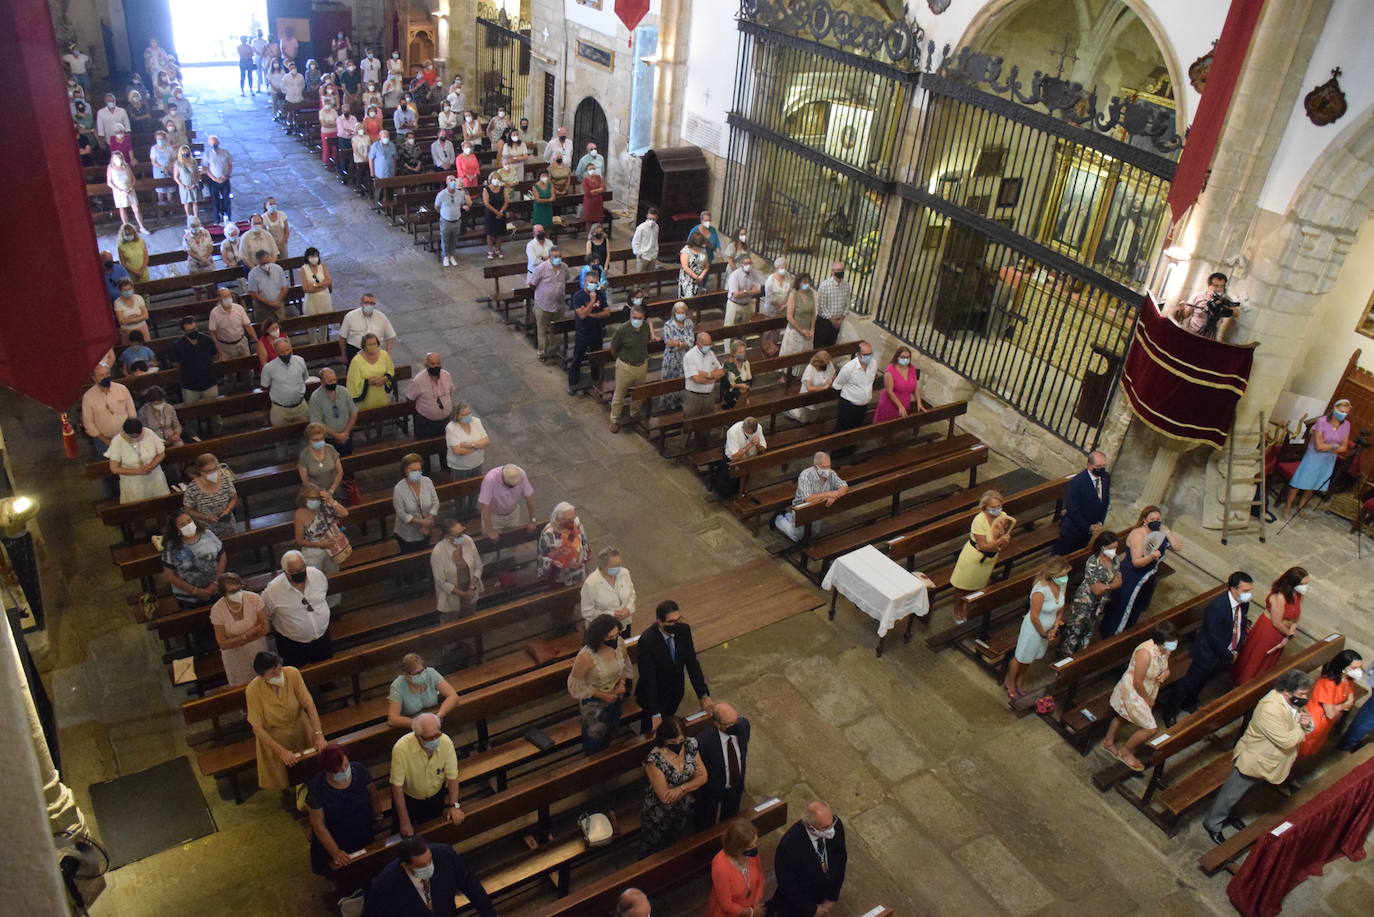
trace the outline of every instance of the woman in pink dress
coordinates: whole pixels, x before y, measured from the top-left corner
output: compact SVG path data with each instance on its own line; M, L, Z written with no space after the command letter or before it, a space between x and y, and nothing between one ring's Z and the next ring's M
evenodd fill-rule
M911 349L902 345L896 351L892 360L886 367L883 374L883 391L879 396L873 422L878 423L906 416L913 410L918 412L926 410L919 396L919 369L913 365Z
M245 685L255 677L253 662L258 653L267 650L266 638L268 627L265 604L258 594L243 589L242 579L235 572L225 572L218 580L223 595L211 608L210 617L229 686Z

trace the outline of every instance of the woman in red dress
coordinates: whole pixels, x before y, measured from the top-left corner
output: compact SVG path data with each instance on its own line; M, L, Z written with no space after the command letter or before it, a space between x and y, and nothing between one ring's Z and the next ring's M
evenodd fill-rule
M1321 676L1313 686L1307 710L1313 720L1313 728L1300 745L1298 751L1299 757L1308 757L1318 752L1342 717L1354 704L1353 680L1360 675L1364 667L1364 661L1356 651L1347 649L1340 653L1324 666Z
M583 195L582 216L586 227L589 231L594 223L600 223L604 221L604 181L595 166L589 166L581 182L581 188Z
M1231 670L1232 681L1238 685L1244 684L1277 666L1284 648L1295 633L1301 613L1302 599L1308 588L1309 575L1303 567L1291 567L1272 584L1270 592L1265 601L1265 612L1257 618L1243 641Z

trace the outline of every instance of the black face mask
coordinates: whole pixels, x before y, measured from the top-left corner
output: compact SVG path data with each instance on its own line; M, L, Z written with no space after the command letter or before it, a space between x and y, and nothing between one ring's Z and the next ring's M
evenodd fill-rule
M839 271L835 271L833 275L837 280L843 280L845 271L841 270Z
M681 752L685 743L681 742L674 743L665 743L664 747L669 751L675 754Z
M613 650L617 648L618 644L618 639L608 639L603 641L603 646L609 649Z
M301 570L301 571L289 573L290 580L295 583L304 583L307 579L307 570Z
M334 391L337 389L338 383L324 383L323 385L326 390L330 391Z
M429 375L436 378L439 377L443 367L427 367L426 370Z
M545 232L540 232L535 234L536 240L541 242L545 240Z
M1159 531L1162 526L1162 521L1155 520L1147 523L1147 527L1150 531L1155 532Z
M113 381L112 378L107 376L107 377L101 379L98 384L102 387L107 389L111 386Z
M666 635L679 636L682 634L682 626L680 621L672 624L662 624L661 626Z
M738 723L732 724L724 730L726 734L733 736L738 736L740 732L740 728Z
M198 329L190 329L185 332L189 340L195 341L198 335Z
M1300 709L1304 708L1309 702L1310 698L1306 697L1299 697L1295 696L1290 698L1290 700L1293 706Z
M757 857L759 854L759 848L756 846L747 848L742 853L747 857Z
M1099 478L1104 478L1108 476L1108 471L1104 468L1091 468L1089 470L1092 475Z
M288 353L279 356L280 361L284 364L289 364L291 359L292 354Z

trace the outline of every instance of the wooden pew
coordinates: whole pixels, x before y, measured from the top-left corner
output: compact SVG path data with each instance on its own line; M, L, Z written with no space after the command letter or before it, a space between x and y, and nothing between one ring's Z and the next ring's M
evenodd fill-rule
M243 273L236 267L150 279L135 285L135 291L147 299L181 293L197 289L230 283L237 283L243 280ZM305 264L304 255L281 258L277 263L288 275L288 279L293 278L295 271Z
M281 322L281 330L290 337L332 325L341 323L348 310L336 310L332 312L290 316ZM158 337L145 341L146 345L156 353L163 362L167 362L167 355L171 348L182 336L179 332L175 335ZM241 303L248 297L235 296L235 299Z
M1297 653L1284 658L1274 669L1204 705L1196 712L1147 741L1143 748L1148 757L1145 763L1150 775L1139 793L1126 786L1125 779L1136 774L1121 763L1094 774L1093 783L1100 791L1115 785L1118 792L1170 836L1175 832L1183 815L1218 789L1232 770L1231 751L1232 741L1222 741L1220 750L1205 762L1183 775L1165 774L1167 764L1237 720L1246 722L1258 701L1273 688L1274 684L1285 671L1295 670L1309 672L1322 666L1344 649L1345 637L1338 633L1332 633Z
M633 865L591 882L583 888L544 906L534 912L533 917L577 917L581 915L613 913L621 892L628 887L638 888L651 896L677 885L687 877L708 869L720 846L728 822L723 822L690 836L672 847L639 860ZM787 803L775 797L770 797L741 812L739 817L749 820L761 836L786 827L788 823Z
M124 376L119 380L137 397L141 397L143 392L155 385L167 391L180 385L180 370L172 367L134 377ZM213 364L218 384L224 384L224 380L238 374L260 375L259 359L254 353L247 356L217 361ZM293 352L308 363L330 361L339 362L337 341L326 341L293 346Z

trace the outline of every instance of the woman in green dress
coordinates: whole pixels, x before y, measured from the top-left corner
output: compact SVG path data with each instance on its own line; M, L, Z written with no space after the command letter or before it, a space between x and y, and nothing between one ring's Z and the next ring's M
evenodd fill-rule
M532 187L533 204L532 209L532 223L544 227L550 238L554 238L553 213L553 203L556 196L548 171L541 171L537 181Z

